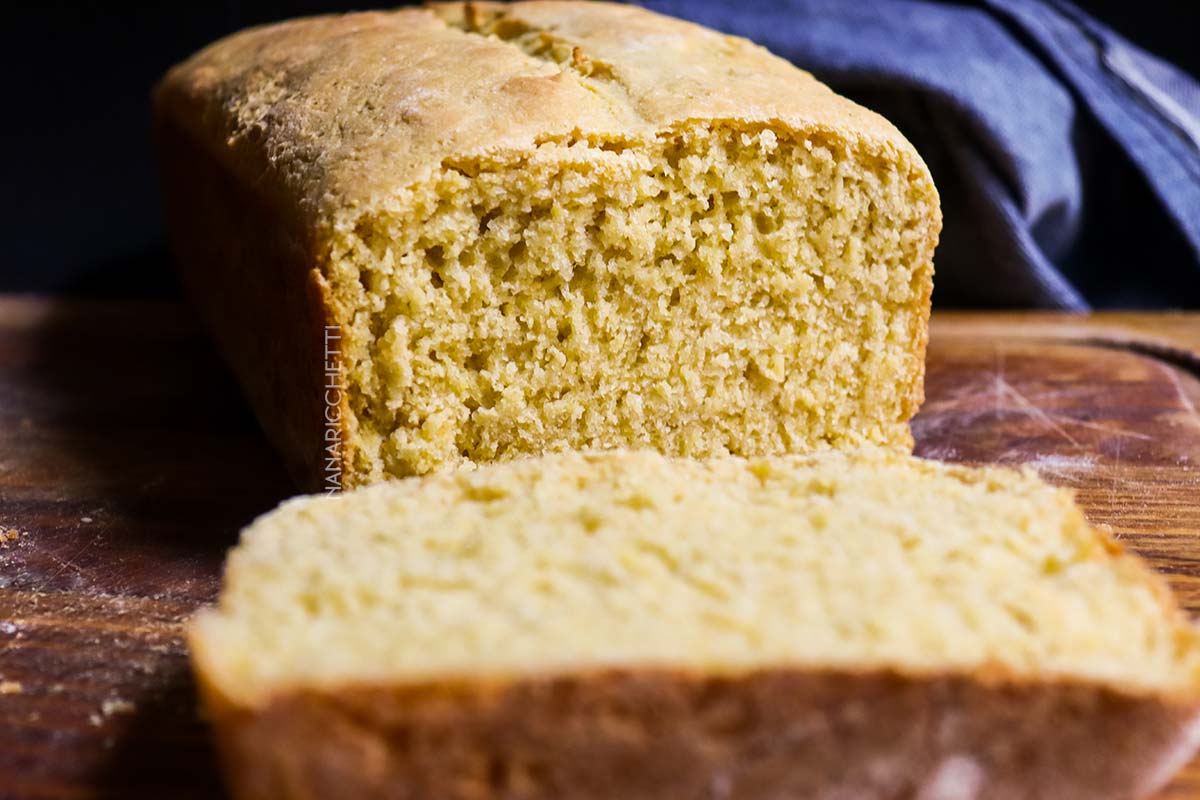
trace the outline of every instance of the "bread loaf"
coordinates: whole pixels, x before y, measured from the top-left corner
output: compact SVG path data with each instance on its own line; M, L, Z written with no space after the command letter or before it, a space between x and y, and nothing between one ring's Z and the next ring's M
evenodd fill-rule
M302 798L517 798L633 800L640 798L1052 798L1058 800L1141 797L1163 783L1192 753L1197 737L1198 638L1157 576L1086 522L1069 495L1025 473L943 466L887 452L695 461L642 452L556 455L383 484L329 498L293 500L249 526L229 560L220 605L197 618L189 631L194 663L234 795L242 800Z
M306 486L331 488L550 451L635 445L690 456L775 454L870 443L910 447L907 422L920 404L933 252L941 224L937 194L922 159L892 126L752 43L632 7L604 3L530 2L512 4L474 3L298 20L245 31L214 44L170 71L157 90L157 127L168 219L183 283L244 386L264 427Z

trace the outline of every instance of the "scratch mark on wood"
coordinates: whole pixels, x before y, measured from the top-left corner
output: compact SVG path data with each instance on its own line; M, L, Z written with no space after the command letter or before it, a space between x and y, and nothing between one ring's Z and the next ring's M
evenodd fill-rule
M1112 470L1112 475L1109 487L1109 504L1111 511L1113 528L1116 527L1115 523L1123 522L1124 517L1124 509L1120 507L1116 501L1117 497L1117 488L1120 481L1121 459L1121 448L1122 440L1118 437L1115 441L1114 464Z
M994 371L995 378L993 388L993 410L996 415L999 415L1001 410L1001 387L1005 381L1004 376L1004 361L1003 354L998 345L994 344L993 348L995 368Z
M1193 416L1200 416L1194 403L1186 392L1175 368L1167 364L1159 364L1160 368L1174 388L1183 409Z
M998 418L1007 412L1016 412L1031 418L1078 450L1084 446L1068 428L1080 428L1097 431L1116 437L1151 440L1152 436L1140 432L1047 410L1038 405L1034 400L1048 400L1069 397L1076 401L1075 406L1082 406L1081 400L1094 398L1095 393L1055 390L1032 393L1023 392L1005 378L1003 359L998 355L993 362L994 373L989 380L964 385L943 400L927 404L923 410L924 417L914 421L917 426L928 425L931 415L957 411L962 413L960 424L964 426L975 422L978 416L987 413L975 405L975 401L990 397L992 414Z
M1079 441L1068 433L1066 429L1056 422L1051 415L1032 403L1013 386L1006 381L1001 374L996 375L997 388L997 397L1002 393L1011 398L1028 415L1035 418L1075 447L1080 447ZM1069 422L1078 422L1073 419Z
M1079 420L1058 416L1065 421L1069 419L1070 424L1089 429L1100 431L1119 438L1129 438L1147 441L1152 439L1153 437L1149 435L1097 422L1084 420Z
M70 569L82 577L86 577L76 564L77 559L95 544L101 537L101 533L96 533L83 545L65 559L60 558L52 553L47 553L51 559L58 563L59 567L51 573L41 582L40 586L46 586L66 570Z

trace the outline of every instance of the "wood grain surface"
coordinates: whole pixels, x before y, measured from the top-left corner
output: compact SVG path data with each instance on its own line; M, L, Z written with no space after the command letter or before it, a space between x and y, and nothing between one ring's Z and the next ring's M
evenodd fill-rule
M182 621L217 592L221 559L241 525L293 492L278 461L262 440L233 383L181 307L160 304L86 303L0 297L0 798L219 798L219 782L203 725L197 717L180 634ZM1200 315L941 314L934 319L925 407L913 425L920 455L947 460L1030 465L1053 483L1075 487L1091 520L1112 525L1123 541L1166 573L1189 610L1200 608ZM1199 762L1188 768L1162 798L1200 798Z

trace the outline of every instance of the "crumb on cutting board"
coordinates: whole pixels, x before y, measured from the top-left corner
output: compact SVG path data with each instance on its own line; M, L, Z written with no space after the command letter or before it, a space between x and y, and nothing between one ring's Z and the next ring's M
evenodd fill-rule
M90 713L88 717L89 723L94 727L101 727L106 719L116 715L133 713L136 709L136 704L126 699L118 697L110 697L102 701L99 711Z
M19 681L4 680L0 682L0 695L19 694L23 692L23 686Z
M121 714L133 712L136 708L135 704L128 700L121 698L110 698L103 701L101 708L101 712L106 717Z

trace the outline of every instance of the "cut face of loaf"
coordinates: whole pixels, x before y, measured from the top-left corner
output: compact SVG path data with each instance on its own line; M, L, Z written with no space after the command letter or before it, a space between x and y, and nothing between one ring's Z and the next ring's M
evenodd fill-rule
M1157 576L1087 524L1068 494L1017 472L950 467L871 450L857 455L692 461L646 453L564 454L385 484L334 497L294 500L251 525L229 559L219 607L196 618L189 633L194 662L236 796L470 798L816 797L1127 798L1148 793L1187 759L1195 743L1198 638Z
M866 161L825 137L781 138L769 127L704 122L636 143L574 141L547 144L513 162L484 159L446 169L415 189L411 211L367 217L337 243L330 273L334 299L356 321L345 328L345 351L360 468L372 475L406 475L550 450L642 444L679 455L762 454L870 442L912 445L905 422L916 409L928 273L918 265L928 242L917 229L930 212L924 186L911 184L894 163Z
M893 127L752 44L634 8L595 3L520 3L506 7L485 4L304 20L246 32L212 46L168 74L157 95L169 212L184 279L258 408L260 417L306 483L328 482L328 454L345 486L549 451L639 445L678 455L771 454L868 443L911 447L907 423L920 404L933 252L940 225L937 195L922 161ZM343 391L322 406L330 374Z

